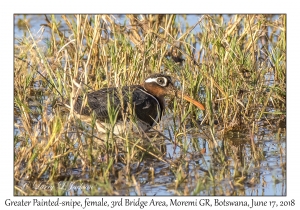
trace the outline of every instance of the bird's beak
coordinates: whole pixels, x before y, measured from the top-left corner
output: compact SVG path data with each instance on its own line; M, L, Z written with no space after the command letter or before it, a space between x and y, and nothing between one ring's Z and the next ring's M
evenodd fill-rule
M174 95L176 97L181 98L181 97L187 101L193 104L199 108L199 109L204 110L205 110L205 108L203 104L197 101L186 95L182 92L177 89L171 81L171 85L169 85L168 90L169 94Z
M205 110L205 109L204 105L188 96L179 91L177 91L177 95L176 93L177 97L178 97L182 96L183 98L184 99L189 102L193 104L199 108L199 109L204 110Z
M205 110L205 109L204 105L188 96L184 94L181 91L177 90L173 85L171 89L170 88L170 93L176 97L181 98L181 97L187 101L193 104L199 108L199 109L204 110Z

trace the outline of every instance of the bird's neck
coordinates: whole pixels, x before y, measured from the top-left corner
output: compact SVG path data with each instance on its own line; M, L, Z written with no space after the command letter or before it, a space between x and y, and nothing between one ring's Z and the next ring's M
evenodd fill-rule
M164 95L158 95L154 92L150 91L150 89L148 90L143 83L142 85L141 83L141 87L143 87L144 91L148 92L150 94L155 97L158 101L163 112L163 109L164 111L166 105L164 97Z

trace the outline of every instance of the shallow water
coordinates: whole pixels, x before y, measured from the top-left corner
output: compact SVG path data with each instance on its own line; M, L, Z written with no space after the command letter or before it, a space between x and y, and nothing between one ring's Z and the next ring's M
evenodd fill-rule
M201 149L205 149L205 152L200 152L190 145L187 151L183 152L185 146L176 146L168 140L164 140L166 147L166 154L163 160L168 160L176 164L181 165L183 173L186 177L184 182L175 187L177 177L175 177L177 166L172 173L172 165L165 163L150 156L144 159L137 169L138 163L130 164L131 172L135 177L137 185L127 181L124 172L125 165L121 163L114 164L115 170L120 171L119 178L112 176L110 182L114 188L114 192L120 195L182 195L185 190L192 194L201 195L286 195L286 173L285 169L286 155L285 133L278 134L265 129L264 136L255 136L255 142L258 148L262 148L264 159L255 163L252 157L250 139L245 135L239 134L240 137L233 137L222 139L217 139L218 144L224 145L224 150L226 157L225 165L219 160L214 151L209 146L210 143L203 138L205 130L197 133L193 128L194 133L187 136L184 143L189 145L195 142L203 146ZM26 192L26 188L29 194L33 189L36 193L49 188L50 195L54 188L63 189L63 195L90 195L90 188L97 188L98 195L107 195L101 187L91 181L89 177L89 173L81 168L73 168L62 174L61 179L51 182L47 182L47 173L42 180L23 181L15 184ZM211 167L215 177L214 181L207 179L208 175L207 168ZM244 181L234 184L235 181L241 178L244 169L247 171ZM74 176L72 181L63 181L70 176ZM200 189L196 190L198 184L203 185ZM240 174L233 178L237 170ZM153 170L153 176L150 175ZM238 165L237 169L234 165Z

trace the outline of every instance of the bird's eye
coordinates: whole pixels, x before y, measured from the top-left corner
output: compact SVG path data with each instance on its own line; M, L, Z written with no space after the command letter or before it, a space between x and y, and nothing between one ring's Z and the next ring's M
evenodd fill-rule
M160 77L158 78L157 79L157 83L162 86L166 86L166 79L161 77Z

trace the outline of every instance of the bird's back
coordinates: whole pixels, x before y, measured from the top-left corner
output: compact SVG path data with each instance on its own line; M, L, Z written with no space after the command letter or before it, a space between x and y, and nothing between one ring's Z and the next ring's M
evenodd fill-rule
M108 106L112 110L118 111L117 120L122 120L124 113L128 114L132 114L132 110L139 121L148 124L151 128L158 120L159 122L161 116L162 106L156 98L148 93L142 86L138 85L128 86L122 88L122 91L116 88L106 88L87 94L87 103L84 103L84 98L81 96L78 97L74 105L74 111L83 116L90 116L94 112L97 119L104 122L109 120L109 111Z

